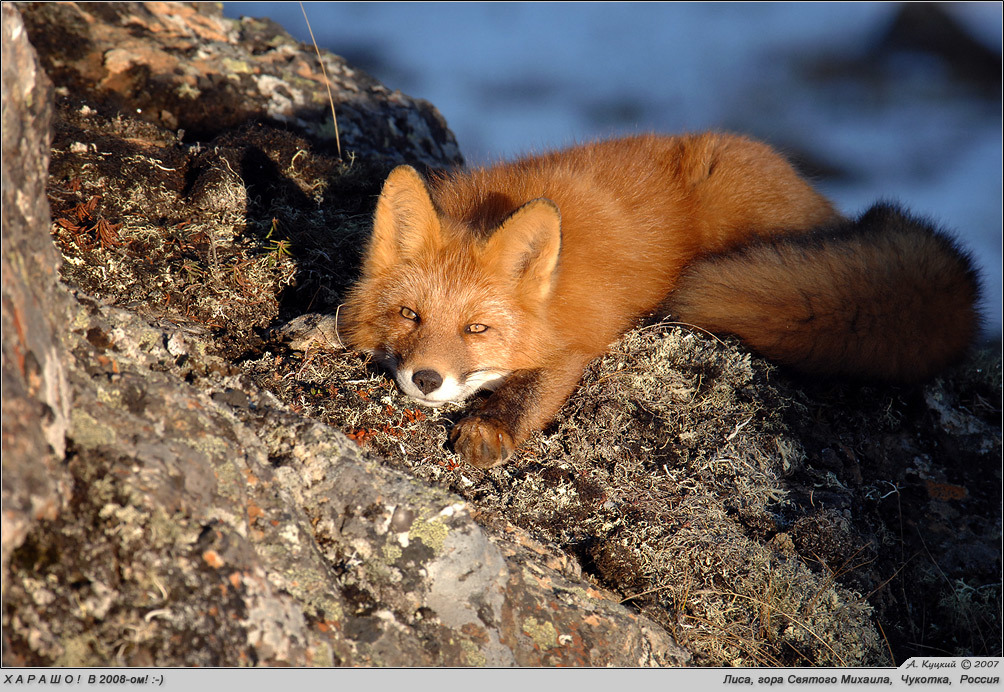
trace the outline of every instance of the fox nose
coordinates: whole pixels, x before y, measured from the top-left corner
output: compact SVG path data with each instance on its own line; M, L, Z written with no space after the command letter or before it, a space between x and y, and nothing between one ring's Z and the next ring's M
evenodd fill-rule
M428 394L441 386L442 382L442 378L438 372L428 369L415 372L412 377L413 382L423 394Z

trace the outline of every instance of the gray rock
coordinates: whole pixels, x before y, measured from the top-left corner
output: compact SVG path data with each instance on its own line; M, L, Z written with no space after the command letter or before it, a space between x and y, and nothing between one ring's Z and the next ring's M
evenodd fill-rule
M207 3L175 3L168 7L137 2L114 3L20 3L31 42L38 48L45 69L59 86L172 130L182 129L191 137L207 140L251 120L281 123L333 141L335 135L325 80L313 48L298 43L272 21L247 18L237 21L222 17L222 9ZM439 112L429 103L389 89L338 56L325 52L323 58L337 117L343 156L369 158L378 153L398 161L413 161L432 166L462 162L456 141Z
M56 283L61 260L49 237L49 206L44 192L49 158L52 85L39 65L18 12L6 3L2 9L2 110L3 129L2 186L3 361L2 368L3 410L3 525L0 549L4 579L2 593L7 594L7 565L12 550L21 544L36 520L56 518L65 498L67 477L61 465L71 402L59 332L65 323L66 294Z

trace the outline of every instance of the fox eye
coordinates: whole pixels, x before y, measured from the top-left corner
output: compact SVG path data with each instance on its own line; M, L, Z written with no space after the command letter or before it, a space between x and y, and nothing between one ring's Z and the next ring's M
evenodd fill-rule
M478 323L474 323L466 326L465 332L471 334L479 334L486 331L490 328L486 325Z
M400 314L405 318L412 321L418 322L419 318L418 314L409 308L407 307L401 307Z

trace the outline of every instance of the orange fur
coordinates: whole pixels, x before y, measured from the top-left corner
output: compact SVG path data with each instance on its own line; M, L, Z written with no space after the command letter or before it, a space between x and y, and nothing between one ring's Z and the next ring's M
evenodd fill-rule
M405 393L430 406L465 398L481 387L496 390L473 415L460 421L450 434L454 446L470 463L487 468L502 462L522 440L551 419L577 383L586 364L643 315L666 306L681 318L712 330L735 333L768 356L816 372L913 379L926 376L962 352L976 332L976 283L966 258L938 233L894 210L875 211L858 222L844 220L782 157L762 143L731 135L705 134L679 137L642 136L596 143L484 168L450 173L425 182L411 167L401 166L389 175L378 203L362 273L345 306L341 328L351 346L384 357Z

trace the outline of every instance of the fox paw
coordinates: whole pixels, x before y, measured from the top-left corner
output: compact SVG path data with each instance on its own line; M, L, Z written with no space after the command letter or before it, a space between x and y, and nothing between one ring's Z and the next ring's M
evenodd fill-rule
M515 450L516 444L506 425L500 420L494 417L470 416L459 421L453 428L450 435L450 441L455 451L460 454L464 461L478 468L489 469L502 464Z

